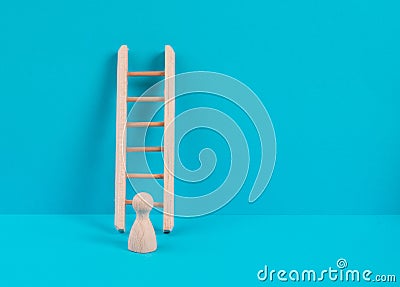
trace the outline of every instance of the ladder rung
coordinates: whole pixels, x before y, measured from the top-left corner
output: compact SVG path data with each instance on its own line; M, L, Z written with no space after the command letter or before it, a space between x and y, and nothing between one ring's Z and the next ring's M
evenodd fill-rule
M153 206L163 208L163 203L161 202L155 202L154 201Z
M164 122L128 122L127 125L127 127L156 127L160 127L164 126Z
M127 147L126 150L126 152L159 152L164 151L164 148L162 147Z
M158 97L148 96L146 97L129 97L127 98L127 102L164 102L164 97Z
M130 76L165 76L165 72L163 71L139 71L137 72L128 72L127 75Z
M163 203L161 202L154 202L153 205L154 207L158 207L163 208ZM131 205L132 204L132 200L125 200L125 204L127 205Z
M127 176L127 178L150 178L163 179L164 177L164 175L162 174L140 174L132 173L128 173Z

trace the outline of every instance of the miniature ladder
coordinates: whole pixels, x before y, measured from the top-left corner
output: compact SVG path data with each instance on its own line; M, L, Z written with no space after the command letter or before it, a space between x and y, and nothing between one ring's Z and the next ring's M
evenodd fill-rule
M115 180L115 227L121 232L125 232L126 205L133 201L126 199L126 178L151 178L164 179L164 194L163 203L154 203L155 206L163 208L163 230L166 234L173 230L174 222L174 139L175 93L175 54L173 49L168 45L165 46L165 71L128 72L128 46L122 45L118 52L117 83L117 102L116 125L116 157ZM131 174L126 172L126 152L164 152L164 174ZM126 147L126 128L141 127L165 127L169 127L164 129L164 147ZM128 97L128 77L133 77L136 76L165 76L164 89L164 97ZM127 122L127 102L164 102L164 122Z

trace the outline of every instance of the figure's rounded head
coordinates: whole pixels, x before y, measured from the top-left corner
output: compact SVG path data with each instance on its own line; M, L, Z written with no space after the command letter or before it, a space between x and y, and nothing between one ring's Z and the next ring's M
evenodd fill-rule
M151 195L145 192L141 192L137 194L136 194L133 199L132 202L132 207L137 211L149 211L153 208L154 202L154 201Z

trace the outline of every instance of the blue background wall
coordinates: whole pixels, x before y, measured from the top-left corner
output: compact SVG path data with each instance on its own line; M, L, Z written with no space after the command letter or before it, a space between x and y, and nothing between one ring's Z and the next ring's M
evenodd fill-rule
M256 92L268 110L275 127L278 151L275 172L265 194L254 204L247 204L248 192L257 170L252 169L241 193L221 213L310 214L316 213L349 214L400 214L400 128L400 89L399 78L400 74L399 5L397 1L268 1L227 2L205 1L194 3L168 1L39 1L3 1L0 5L0 91L1 95L0 114L1 135L0 150L0 213L111 213L113 209L116 66L116 51L122 43L130 46L131 70L160 69L164 44L172 44L177 54L177 72L208 70L228 74L244 82ZM186 138L182 160L196 168L197 161L196 136ZM222 165L226 150L222 140L216 138L215 150ZM192 106L207 104L199 98ZM144 87L151 83L143 80L139 86ZM186 107L177 103L178 112Z

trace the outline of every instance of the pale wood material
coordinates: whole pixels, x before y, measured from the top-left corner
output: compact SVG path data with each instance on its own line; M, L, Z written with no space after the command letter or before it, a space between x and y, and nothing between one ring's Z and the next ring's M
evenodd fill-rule
M141 192L134 196L132 201L132 205L136 213L136 218L130 232L129 236L128 245L128 249L134 252L141 253L147 253L155 251L157 248L157 243L154 228L150 220L149 215L154 203L151 195L147 193Z
M165 99L164 114L165 131L164 132L164 204L163 232L168 233L174 228L174 140L175 101L175 53L171 46L167 45L165 47L165 80L164 95Z
M154 202L154 206L156 207L163 208L163 203L161 202Z
M164 203L155 203L155 206L164 207L163 230L167 233L173 230L174 222L174 130L175 108L175 54L173 50L169 45L165 46L165 71L128 72L128 47L124 45L118 50L117 89L116 153L115 190L115 226L120 232L125 232L126 198L126 178L149 178L164 179ZM164 174L141 174L133 173L127 174L125 164L126 152L153 152L157 151L164 152ZM149 96L147 97L128 97L127 92L128 76L165 76L164 97ZM165 126L164 137L164 147L126 147L126 128L135 127L162 127ZM162 102L163 100L165 104L165 109L164 122L131 122L127 123L127 102Z
M124 45L120 47L118 54L117 77L117 100L116 123L116 155L115 178L115 223L116 229L121 232L125 232L125 217L126 179L125 156L126 158L126 139L125 126L127 115L127 106L126 102L127 94L128 51L128 47Z
M145 97L129 97L127 98L127 102L164 102L164 97L159 97L147 96Z
M154 202L153 206L156 207L163 208L163 203L161 202ZM125 204L127 205L131 205L132 204L132 200L125 200Z
M126 152L161 152L165 149L162 147L127 147L126 150Z
M160 179L164 178L164 175L162 174L148 174L132 173L128 173L127 176L129 178L151 178Z
M130 76L164 76L165 74L165 72L163 71L141 71L137 72L128 72L127 75Z
M164 122L128 122L127 125L127 127L160 127L164 126Z

